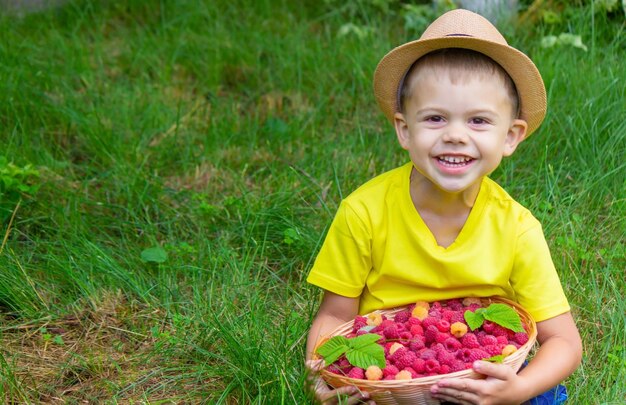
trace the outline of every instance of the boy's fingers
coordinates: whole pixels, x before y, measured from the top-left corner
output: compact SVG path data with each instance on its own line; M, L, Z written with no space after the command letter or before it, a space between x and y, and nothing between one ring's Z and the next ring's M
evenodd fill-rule
M503 364L499 364L483 361L477 361L473 363L473 370L478 373L494 378L501 380L506 380L512 377L515 373L512 368L508 366Z

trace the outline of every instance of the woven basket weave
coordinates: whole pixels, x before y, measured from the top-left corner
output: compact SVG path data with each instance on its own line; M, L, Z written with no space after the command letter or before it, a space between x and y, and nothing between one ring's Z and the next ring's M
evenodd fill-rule
M322 378L330 385L336 388L348 385L356 386L360 389L368 392L378 405L436 405L441 403L430 396L430 387L436 382L444 378L462 378L479 379L483 377L470 369L447 374L417 378L409 380L385 380L373 381L349 378L323 369L321 373ZM517 371L522 365L536 340L537 333L536 324L530 315L518 303L500 297L481 298L484 308L493 303L503 303L515 309L526 327L529 339L527 343L523 345L515 352L504 359L503 363ZM319 342L317 347L331 337L340 335L345 336L351 332L353 325L353 320L341 325ZM375 311L374 312L390 317L406 309L405 307Z

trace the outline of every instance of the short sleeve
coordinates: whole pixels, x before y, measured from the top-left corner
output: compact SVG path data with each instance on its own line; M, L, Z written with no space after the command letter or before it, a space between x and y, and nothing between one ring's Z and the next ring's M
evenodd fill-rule
M569 311L570 307L564 292L550 254L549 248L545 239L540 223L533 218L534 225L530 227L519 236L517 243L513 269L510 280L512 287L515 292L517 301L530 313L537 322L548 319Z
M323 244L307 279L308 282L321 288L346 297L357 297L361 295L364 286L368 275L372 267L371 258L371 233L366 221L359 217L346 201L342 202L332 223Z

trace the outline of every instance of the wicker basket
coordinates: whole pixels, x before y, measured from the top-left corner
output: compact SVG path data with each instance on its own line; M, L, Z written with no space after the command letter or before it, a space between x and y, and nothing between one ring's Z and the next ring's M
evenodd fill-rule
M447 374L424 377L407 380L385 380L373 381L351 378L322 369L321 376L327 383L336 388L348 385L352 385L370 393L372 399L379 405L436 405L441 403L430 396L430 387L436 382L444 378L462 378L479 379L483 377L470 369ZM517 311L521 318L522 322L526 326L529 339L527 343L523 345L515 352L504 359L503 363L511 367L516 371L521 367L536 340L537 333L536 324L532 318L518 303L499 297L481 298L485 307L492 303L505 303ZM353 320L338 327L325 338L320 340L318 346L331 337L339 335L345 336L352 331ZM406 307L375 311L373 312L391 316L406 309Z

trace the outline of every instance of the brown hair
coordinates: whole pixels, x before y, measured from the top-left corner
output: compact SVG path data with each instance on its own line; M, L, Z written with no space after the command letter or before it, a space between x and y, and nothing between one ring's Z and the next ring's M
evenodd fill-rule
M505 70L498 64L487 56L479 52L467 49L459 48L446 48L429 53L417 60L408 70L401 82L398 94L400 111L404 113L406 100L411 96L412 88L412 82L411 78L415 76L415 73L424 68L436 69L447 69L454 83L459 76L464 77L459 72L474 74L488 74L501 79L506 89L511 101L513 117L515 118L519 117L520 111L520 104L518 94L514 82Z

